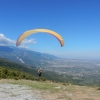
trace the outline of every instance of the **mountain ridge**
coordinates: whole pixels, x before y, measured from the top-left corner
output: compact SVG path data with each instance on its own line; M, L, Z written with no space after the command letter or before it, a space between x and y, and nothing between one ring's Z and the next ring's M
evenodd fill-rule
M58 57L48 54L38 52L29 50L28 49L18 48L17 48L13 46L0 46L0 57L9 59L15 62L25 64L31 66L32 67L36 66L34 67L41 67L48 62L43 62L49 60L51 61L58 58Z

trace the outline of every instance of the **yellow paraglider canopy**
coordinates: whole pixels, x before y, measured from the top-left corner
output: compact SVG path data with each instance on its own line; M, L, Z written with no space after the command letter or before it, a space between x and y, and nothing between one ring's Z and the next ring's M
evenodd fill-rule
M19 46L22 41L28 36L35 33L42 32L50 34L57 38L61 45L61 47L64 46L64 41L62 37L57 33L51 30L45 29L33 29L35 30L31 30L27 31L20 35L18 39L17 38L16 46Z

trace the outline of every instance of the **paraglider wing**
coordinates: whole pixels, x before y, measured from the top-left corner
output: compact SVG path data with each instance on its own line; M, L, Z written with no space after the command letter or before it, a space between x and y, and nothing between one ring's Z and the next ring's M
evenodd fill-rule
M57 33L51 30L45 29L33 29L35 30L31 30L27 31L20 35L18 39L17 38L16 46L19 46L22 41L28 36L35 33L40 32L44 32L52 35L57 38L61 45L62 46L64 46L64 41L62 37Z

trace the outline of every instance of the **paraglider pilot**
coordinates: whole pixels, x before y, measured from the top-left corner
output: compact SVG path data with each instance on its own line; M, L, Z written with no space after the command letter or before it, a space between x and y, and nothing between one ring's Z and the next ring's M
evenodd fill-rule
M42 69L41 71L41 67L38 71L38 76L41 77Z

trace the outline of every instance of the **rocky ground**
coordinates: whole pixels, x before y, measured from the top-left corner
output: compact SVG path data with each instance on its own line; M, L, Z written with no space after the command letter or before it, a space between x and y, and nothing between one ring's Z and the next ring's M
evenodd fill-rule
M38 96L40 95L37 95L31 90L32 89L26 86L17 85L4 83L5 84L0 84L0 100L42 100L44 99Z

